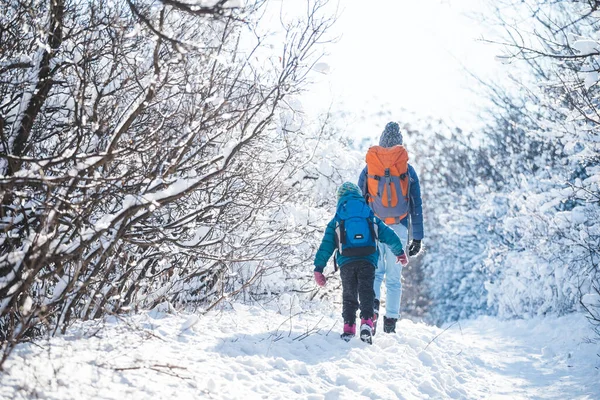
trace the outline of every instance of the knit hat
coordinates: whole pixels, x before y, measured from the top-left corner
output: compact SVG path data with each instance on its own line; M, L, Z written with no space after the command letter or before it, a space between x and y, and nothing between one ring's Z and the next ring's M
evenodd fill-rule
M398 123L394 122L388 122L385 128L380 139L379 145L383 147L388 148L392 147L396 145L403 145L403 139Z
M362 196L361 192L358 186L355 184L351 182L345 182L338 188L337 193L337 198L338 200L342 197L349 193L355 193L359 195L360 196Z

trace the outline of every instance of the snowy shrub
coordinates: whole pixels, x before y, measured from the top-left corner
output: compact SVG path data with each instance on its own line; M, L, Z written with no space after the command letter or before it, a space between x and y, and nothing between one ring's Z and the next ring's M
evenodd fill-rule
M598 269L598 249L600 245L598 226L598 205L580 199L563 173L569 169L564 167L550 170L536 166L538 162L522 157L532 168L519 174L508 174L514 167L519 155L503 165L491 156L498 153L496 147L491 147L489 151L479 152L466 145L455 153L450 152L424 157L434 162L423 164L423 182L429 243L424 263L427 270L428 292L433 302L429 317L438 322L490 313L507 318L540 315L551 313L561 314L576 311L582 294L589 293L600 277ZM451 155L462 154L473 165L494 165L494 172L506 177L503 182L489 181L486 167L479 171L465 170ZM487 157L487 161L477 161L477 157ZM455 185L451 179L463 180ZM459 145L447 143L448 148Z
M523 2L506 1L511 7L497 7L498 22L509 31L506 50L515 84L508 89L491 83L487 86L494 105L490 110L490 123L473 142L446 131L433 149L423 146L419 158L429 160L422 164L427 208L425 214L432 239L425 259L432 299L432 316L437 322L485 313L495 313L506 318L566 313L587 309L591 320L597 322L597 308L591 307L600 279L600 230L598 224L600 214L598 116L597 101L599 94L596 80L598 19L588 3L576 2L549 3L532 0ZM529 13L533 17L529 20L522 18Z
M597 85L598 76L596 72L598 59L597 34L600 23L596 13L597 5L572 1L553 3L528 1L515 6L515 11L521 11L521 38L517 41L509 41L509 56L526 61L516 64L524 69L533 79L522 79L519 89L523 112L531 123L522 124L523 118L510 118L513 124L522 128L525 136L543 144L529 157L539 166L520 177L516 188L510 192L511 224L504 222L501 228L504 232L511 232L518 238L513 249L507 257L503 275L513 281L519 281L526 287L521 289L499 282L489 286L492 296L500 301L500 310L509 315L520 315L569 312L577 309L583 295L592 293L600 280L600 228L597 221L600 216L599 163L599 126L597 100L600 94ZM510 17L504 16L501 23L511 31L515 30ZM525 27L535 29L536 35L527 34ZM531 15L530 19L523 21L522 15ZM523 300L518 304L514 304L516 299ZM511 296L513 305L507 304Z
M272 217L301 189L287 184L291 170L302 165L301 140L297 131L282 132L286 125L276 118L293 108L283 101L299 92L320 52L316 48L333 20L322 13L323 2L312 2L303 19L285 20L283 36L272 37L261 21L266 20L262 1L248 2L242 7L230 7L226 1L191 8L185 2L51 0L38 2L3 2L0 8L0 111L0 222L4 233L0 240L0 338L10 345L42 331L54 332L65 327L72 318L93 318L138 307L152 307L166 300L176 303L213 302L237 294L278 262L288 263L281 243L290 244L297 233Z

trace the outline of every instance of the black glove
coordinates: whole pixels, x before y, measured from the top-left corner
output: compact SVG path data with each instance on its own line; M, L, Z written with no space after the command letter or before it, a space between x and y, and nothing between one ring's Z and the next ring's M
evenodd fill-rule
M408 253L409 256L415 256L420 252L421 248L421 240L413 239L410 244L409 246Z

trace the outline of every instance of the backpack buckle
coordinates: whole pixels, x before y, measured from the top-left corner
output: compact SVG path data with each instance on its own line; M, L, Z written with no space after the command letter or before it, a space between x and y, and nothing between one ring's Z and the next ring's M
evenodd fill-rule
M387 168L386 167L384 176L387 178L391 177L390 176L390 170L391 169Z

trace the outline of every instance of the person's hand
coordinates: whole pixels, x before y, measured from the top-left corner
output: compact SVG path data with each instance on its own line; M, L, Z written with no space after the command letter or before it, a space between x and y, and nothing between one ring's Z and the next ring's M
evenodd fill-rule
M407 255L404 253L400 254L402 255L397 256L397 263L399 263L403 266L405 266L409 263Z
M326 283L327 280L323 273L315 271L314 274L314 279L318 286L323 287L327 284Z
M412 257L418 255L421 249L421 240L415 239L413 239L410 244L409 247L408 251L408 255Z

